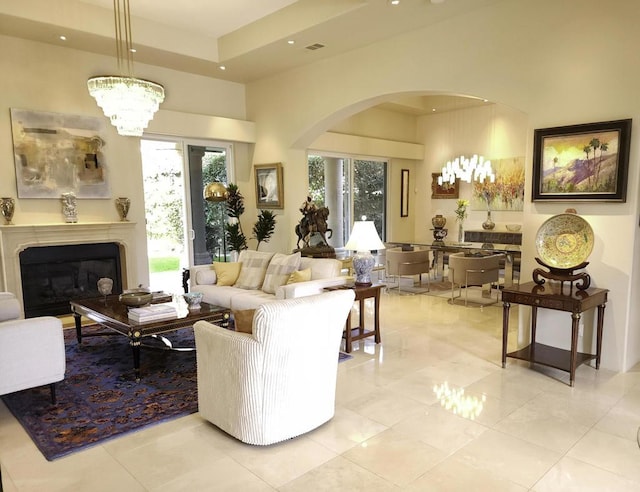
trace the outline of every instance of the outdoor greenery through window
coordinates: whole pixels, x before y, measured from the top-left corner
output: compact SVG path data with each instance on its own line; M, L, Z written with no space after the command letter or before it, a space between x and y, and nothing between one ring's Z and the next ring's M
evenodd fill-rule
M224 202L206 202L203 197L204 187L212 181L219 181L227 185L228 148L221 146L193 145L178 141L143 139L141 145L143 169L147 241L151 286L157 289L169 289L168 282L179 282L181 269L193 264L211 263L211 261L225 261L224 248L223 225L226 219Z
M341 216L333 219L342 221L338 231L334 231L332 246L341 247L347 242L353 222L366 216L366 220L373 221L380 236L384 242L386 234L386 206L387 162L376 160L354 159L343 157L338 158L318 155L309 155L308 159L309 181L309 193L312 199L318 206L325 205L329 208L331 214L339 213Z
M224 232L224 225L227 220L227 216L225 208L225 202L212 202L204 201L205 209L205 239L206 249L209 253L214 261L226 261L226 244ZM227 185L226 156L224 149L215 149L214 151L210 150L205 151L201 161L202 169L202 182L204 186L212 182L221 182ZM192 196L192 200L197 197Z

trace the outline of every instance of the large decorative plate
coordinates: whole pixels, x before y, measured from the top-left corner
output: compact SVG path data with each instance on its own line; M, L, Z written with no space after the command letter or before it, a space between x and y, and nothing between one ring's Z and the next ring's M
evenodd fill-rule
M548 266L559 269L571 269L586 261L593 249L594 239L593 230L586 220L575 214L569 213L563 213L552 217L545 221L539 229L536 236L536 247L539 258Z

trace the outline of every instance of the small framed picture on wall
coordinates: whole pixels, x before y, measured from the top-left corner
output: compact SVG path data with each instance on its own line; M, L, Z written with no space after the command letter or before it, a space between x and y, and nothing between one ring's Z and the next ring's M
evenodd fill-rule
M401 217L408 217L409 213L409 169L401 169L401 191L400 214Z
M440 173L432 173L432 192L431 199L455 199L459 198L459 183L457 179L452 185L448 182L441 184L443 185L438 184L438 178L440 175Z
M280 209L284 207L283 202L283 173L281 163L275 163L271 164L260 164L254 166L255 172L256 194L256 205L258 209Z

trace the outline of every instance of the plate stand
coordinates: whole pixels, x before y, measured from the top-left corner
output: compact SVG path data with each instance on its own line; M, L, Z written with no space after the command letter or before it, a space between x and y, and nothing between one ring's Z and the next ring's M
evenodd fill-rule
M535 259L537 263L549 269L549 271L538 268L534 269L533 274L533 280L536 284L541 285L545 283L546 279L560 281L560 290L563 291L564 282L569 282L572 288L575 282L575 287L580 290L585 290L589 288L591 279L588 273L584 272L574 273L574 270L585 268L590 262L583 262L574 267L565 269L552 267L543 262L542 260L536 257Z

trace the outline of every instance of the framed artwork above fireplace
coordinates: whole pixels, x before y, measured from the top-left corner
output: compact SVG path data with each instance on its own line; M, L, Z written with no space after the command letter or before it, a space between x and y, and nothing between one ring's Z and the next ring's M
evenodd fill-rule
M111 198L106 162L103 150L106 144L104 133L104 118L35 111L11 108L11 119L18 198L60 198L62 193L73 192L77 198Z

